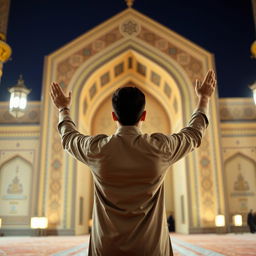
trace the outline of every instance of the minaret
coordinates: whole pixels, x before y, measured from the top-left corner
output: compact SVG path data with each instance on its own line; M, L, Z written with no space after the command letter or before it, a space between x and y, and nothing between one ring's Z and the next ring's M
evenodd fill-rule
M10 0L0 0L0 82L3 72L3 65L10 57L12 52L11 48L6 42L7 27L8 21L9 12L10 4Z

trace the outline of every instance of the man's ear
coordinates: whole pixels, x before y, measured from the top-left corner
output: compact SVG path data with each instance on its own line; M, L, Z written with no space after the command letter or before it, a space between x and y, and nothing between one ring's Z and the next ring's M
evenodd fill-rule
M143 112L141 116L140 121L145 121L146 115L146 111L143 111Z
M112 116L114 121L118 121L118 119L115 113L113 112L112 111Z

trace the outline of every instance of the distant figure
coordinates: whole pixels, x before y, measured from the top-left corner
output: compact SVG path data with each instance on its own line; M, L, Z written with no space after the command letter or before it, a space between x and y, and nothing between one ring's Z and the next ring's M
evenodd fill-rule
M175 232L175 221L172 214L168 217L168 219L167 220L169 232Z
M253 212L253 210L251 209L247 216L247 223L249 227L251 233L255 233L256 230L255 219Z
M59 110L59 120L58 129L61 136L63 148L75 158L90 167L94 183L94 194L93 223L90 237L89 250L88 256L173 256L171 243L166 221L164 197L164 178L169 167L177 161L200 146L203 136L208 125L207 111L209 104L210 98L214 91L216 83L214 71L209 70L203 82L196 81L195 91L198 99L197 106L188 125L175 134L165 134L159 133L143 134L140 129L141 123L146 119L145 102L145 94L136 87L123 87L116 90L112 97L112 103L113 109L112 116L117 125L117 131L111 135L99 134L94 136L81 134L77 129L70 115L71 97L71 91L67 97L58 83L51 84L51 96L54 104Z

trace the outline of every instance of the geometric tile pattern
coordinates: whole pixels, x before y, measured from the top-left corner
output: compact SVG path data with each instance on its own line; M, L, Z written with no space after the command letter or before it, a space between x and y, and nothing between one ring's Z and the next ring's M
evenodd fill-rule
M164 88L164 92L169 99L171 95L171 90L170 86L166 83L165 82Z
M160 85L161 78L160 75L159 75L153 71L151 71L151 79L152 83L153 83L158 86Z
M92 99L96 93L97 91L96 83L94 83L91 87L89 91L90 97L90 99Z
M119 63L121 64L116 65L114 69L115 76L117 76L121 74L122 72L123 74L124 68L124 63Z
M110 80L110 76L109 72L107 72L100 77L101 83L101 85L102 87L107 84Z
M137 72L142 75L145 76L146 76L146 66L138 62L137 65Z

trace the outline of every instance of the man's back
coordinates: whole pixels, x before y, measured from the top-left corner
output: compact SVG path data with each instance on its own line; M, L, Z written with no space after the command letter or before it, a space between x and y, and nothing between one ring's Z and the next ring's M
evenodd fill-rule
M150 135L141 133L136 126L121 126L113 136L104 135L86 136L78 132L69 115L64 114L60 121L59 126L63 147L73 156L87 165L91 168L95 186L93 218L93 225L89 251L89 255L98 256L118 256L131 255L170 256L172 252L165 212L163 181L168 167L200 145L203 134L208 124L206 116L200 112L195 112L192 116L189 125L176 134L168 135L157 133Z
M97 144L91 147L98 151L98 161L92 161L91 167L94 179L95 187L95 195L94 202L95 208L93 216L94 224L91 239L90 251L89 255L172 255L165 214L163 180L169 163L162 155L156 138L148 135L142 135L138 129L134 126L124 126L118 130L115 135L108 137L99 135L94 143ZM94 157L96 152L90 152Z

